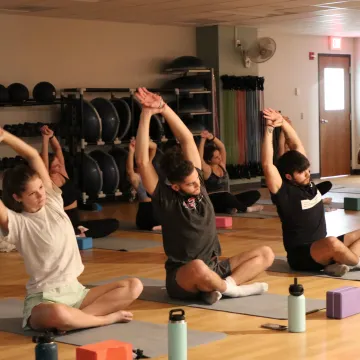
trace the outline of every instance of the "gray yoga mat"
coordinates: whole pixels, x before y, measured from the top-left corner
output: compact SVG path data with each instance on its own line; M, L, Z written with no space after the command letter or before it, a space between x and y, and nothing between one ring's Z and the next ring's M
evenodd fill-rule
M333 188L329 191L333 193L341 193L358 194L359 196L360 192L360 187L358 188L342 187L338 187L340 188Z
M143 278L139 278L144 285L144 289L139 298L141 300L165 303L180 306L186 306L211 310L235 313L274 319L287 319L287 296L267 293L264 294L240 298L224 298L212 305L206 305L202 300L188 301L183 301L170 298L167 294L164 281L155 279ZM306 298L306 310L308 314L326 308L326 302L323 300L310 299ZM105 284L114 281L127 278L124 277L102 281L91 284L91 286L96 286Z
M278 215L276 211L262 211L258 212L254 212L246 213L240 212L233 214L217 214L215 215L224 216L235 217L254 218L263 219L270 218L274 218L278 217Z
M93 239L93 248L102 249L113 250L134 251L143 249L148 248L152 248L162 246L162 242L153 241L149 240L136 239L126 238L113 237L109 236L104 238Z
M115 324L103 327L86 329L72 332L62 336L55 336L57 342L80 346L107 340L116 340L126 342L133 344L134 349L140 349L144 351L144 355L151 357L157 357L167 354L167 325L157 324L134 320L126 324ZM4 299L0 301L0 331L27 336L39 334L32 331L24 331L21 326L22 322L23 301L16 299ZM227 334L219 332L207 332L188 329L188 348L206 344L226 338ZM167 320L168 313L164 312L164 319Z
M156 234L160 234L161 236L162 232L160 231L140 230L137 228L135 223L124 221L120 221L120 224L118 230L125 231L138 232ZM222 233L226 233L234 231L236 231L237 230L229 229L217 229L217 233L221 234Z
M311 276L324 277L343 280L349 280L360 281L360 270L354 270L349 272L342 277L335 277L324 274L322 271L317 272L313 272L297 271L291 269L288 264L287 261L286 257L282 257L278 256L279 257L276 257L274 262L272 266L271 267L267 269L267 271L274 272L294 274L301 274L305 276Z
M330 208L343 209L344 207L344 203L342 202L332 202L331 204L327 205L325 205L325 208ZM261 199L259 200L258 200L257 204L262 205L274 205L271 200L272 199Z

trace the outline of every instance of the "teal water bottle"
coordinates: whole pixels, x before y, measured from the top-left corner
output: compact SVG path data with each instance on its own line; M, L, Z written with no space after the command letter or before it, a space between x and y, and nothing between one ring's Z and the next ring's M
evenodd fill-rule
M305 332L306 328L306 302L304 294L304 289L302 285L298 283L297 278L294 279L294 284L290 285L289 289L288 304L288 328L289 332L299 333L300 332Z
M54 342L54 338L50 335L42 335L40 336L34 336L33 338L33 342L37 344L35 348L35 360L58 360L58 348L56 343Z
M169 315L168 332L168 360L187 360L187 324L185 320L185 313L183 309L175 309L170 311Z

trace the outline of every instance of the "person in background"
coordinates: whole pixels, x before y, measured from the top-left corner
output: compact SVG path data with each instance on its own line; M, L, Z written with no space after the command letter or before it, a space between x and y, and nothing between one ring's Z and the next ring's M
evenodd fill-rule
M226 170L226 150L224 144L212 134L207 131L202 131L200 143L198 148L202 164L202 168L204 175L205 185L211 201L214 207L215 213L226 213L249 212L257 212L263 210L263 206L259 205L254 205L261 197L260 192L256 190L253 191L249 191L234 195L230 193L229 175ZM206 145L206 141L211 143Z
M72 223L77 236L82 237L102 238L107 236L119 229L119 221L116 219L111 219L89 220L87 221L81 220L78 207L78 200L81 194L79 190L69 177L66 170L64 156L60 144L51 129L46 125L41 128L41 132L43 140L42 144L41 157L45 165L49 172L51 180L61 189L65 212L69 217ZM49 143L53 151L54 152L49 154Z
M152 202L151 197L147 193L143 185L140 175L137 170L134 166L135 160L135 150L136 140L133 138L130 142L128 156L126 165L126 169L129 180L132 186L137 194L139 203L136 218L136 223L137 227L141 230L161 231L161 226L154 216ZM149 141L149 160L152 161L155 157L157 149L157 145L153 141Z

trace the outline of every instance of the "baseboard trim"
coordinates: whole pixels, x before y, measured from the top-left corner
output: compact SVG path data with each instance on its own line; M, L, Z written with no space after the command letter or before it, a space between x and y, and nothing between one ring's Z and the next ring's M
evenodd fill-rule
M314 179L320 179L320 173L311 173L311 178Z

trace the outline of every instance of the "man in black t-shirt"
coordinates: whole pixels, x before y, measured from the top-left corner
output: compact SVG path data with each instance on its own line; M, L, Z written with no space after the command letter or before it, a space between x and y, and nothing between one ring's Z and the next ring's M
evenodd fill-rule
M360 268L360 230L355 231L338 237L327 236L324 208L320 192L310 178L310 165L301 141L290 124L284 120L281 114L271 109L265 109L264 114L266 124L262 152L262 165L267 185L274 203L277 207L278 213L282 223L283 239L289 265L295 270L302 271L318 271L323 270L327 273L334 276L342 276L352 268ZM273 163L273 146L272 142L274 127L281 127L290 150L282 155L277 162L277 167Z
M270 248L263 246L225 260L219 261L221 249L216 230L215 216L213 207L206 191L201 166L201 160L192 134L177 115L165 104L160 96L151 93L143 88L139 88L135 96L143 106L137 133L135 155L139 171L145 188L152 198L153 209L162 226L163 244L167 259L165 264L166 272L166 286L168 294L172 297L182 299L194 299L200 296L208 303L212 304L217 301L223 296L236 297L260 294L268 290L268 286L264 283L256 283L248 285L240 285L252 279L271 265L275 256ZM148 150L150 121L152 114L161 113L168 124L179 144L165 153L161 163L161 169L166 179L160 179L149 159Z

